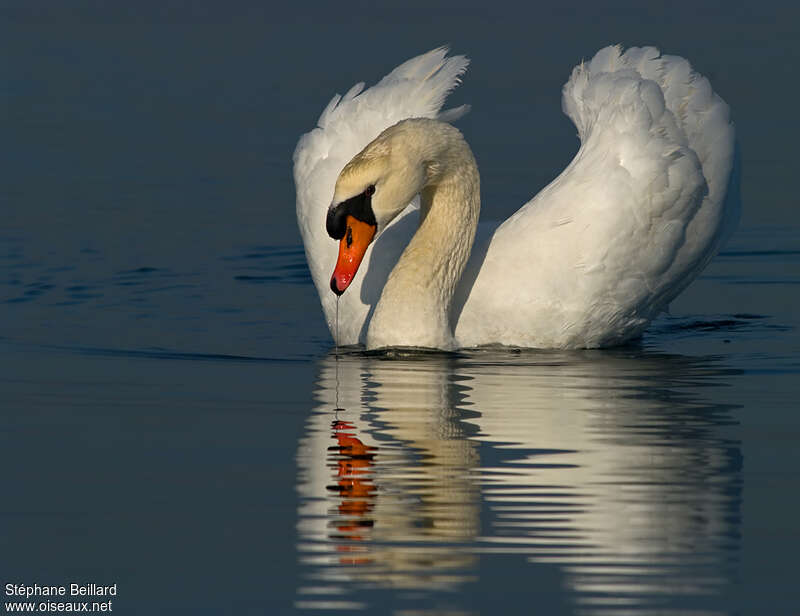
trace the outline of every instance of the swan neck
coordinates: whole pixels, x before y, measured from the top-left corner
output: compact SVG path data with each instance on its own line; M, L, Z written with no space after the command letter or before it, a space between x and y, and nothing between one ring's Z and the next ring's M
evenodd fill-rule
M428 169L428 180L420 192L420 221L418 229L387 280L368 331L367 348L379 348L393 346L410 346L449 349L455 348L450 313L450 307L456 287L469 257L475 235L480 209L480 188L478 169L471 151L459 132L450 126L443 137L438 155L424 162Z

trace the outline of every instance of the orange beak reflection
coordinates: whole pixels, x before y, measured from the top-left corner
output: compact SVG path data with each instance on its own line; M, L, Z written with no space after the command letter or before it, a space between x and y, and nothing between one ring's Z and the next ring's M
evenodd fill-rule
M361 221L349 215L346 218L346 231L344 236L340 241L338 259L330 283L331 290L338 295L342 294L351 283L359 267L364 255L376 232L376 226Z

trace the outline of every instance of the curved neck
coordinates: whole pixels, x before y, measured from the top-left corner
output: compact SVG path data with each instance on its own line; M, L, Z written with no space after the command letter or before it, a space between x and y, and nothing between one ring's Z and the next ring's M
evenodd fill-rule
M387 280L369 327L367 338L367 348L406 346L450 349L454 347L453 330L450 317L450 307L456 287L469 257L475 235L480 209L480 184L477 166L471 151L459 132L448 125L440 124L442 132L432 131L427 123L422 126L427 140L438 137L432 157L425 160L427 179L420 192L421 206L419 227Z

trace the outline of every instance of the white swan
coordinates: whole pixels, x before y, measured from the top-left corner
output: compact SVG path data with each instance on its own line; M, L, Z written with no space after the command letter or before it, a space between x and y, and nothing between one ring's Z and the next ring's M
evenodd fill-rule
M338 345L364 343L368 348L401 347L460 348L491 344L543 348L603 347L622 343L640 334L654 317L698 275L736 226L739 212L737 172L733 174L735 139L727 105L682 57L662 56L657 49L608 47L574 69L563 91L563 109L577 127L582 146L571 163L553 182L498 227L481 229L472 251L480 206L478 173L472 153L458 130L446 123L466 110L439 111L469 62L462 56L446 57L446 49L437 49L406 62L365 92L359 83L343 97L336 96L321 115L317 128L300 138L294 157L298 221L311 274L320 295L327 322ZM340 301L336 327L336 299Z

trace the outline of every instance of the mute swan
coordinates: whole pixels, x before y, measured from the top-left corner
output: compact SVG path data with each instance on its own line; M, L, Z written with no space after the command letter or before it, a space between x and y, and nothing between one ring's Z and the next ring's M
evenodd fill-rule
M463 107L440 113L444 100L467 67L468 60L439 48L403 63L368 91L359 83L343 97L335 96L319 118L318 127L300 138L293 157L298 221L309 267L336 344L365 344L368 349L391 347L461 348L492 344L541 348L587 348L617 345L637 336L704 268L738 224L738 174L733 172L735 139L727 105L684 58L663 55L653 47L627 49L614 46L599 50L591 61L575 67L563 90L562 107L578 129L581 145L574 159L557 178L501 225L482 227L472 250L480 210L479 175L471 150L459 131L447 123L467 111Z

